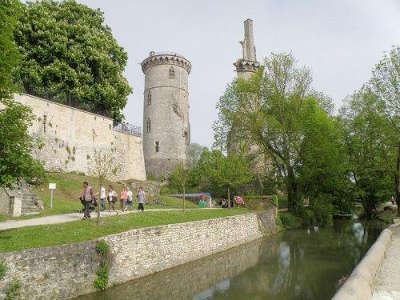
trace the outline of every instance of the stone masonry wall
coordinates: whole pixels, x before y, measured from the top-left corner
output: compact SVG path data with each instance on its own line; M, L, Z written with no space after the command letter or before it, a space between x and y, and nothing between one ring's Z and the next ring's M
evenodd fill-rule
M272 228L265 229L265 223L260 221L260 216L253 213L215 219L153 227L133 230L118 234L105 237L106 242L110 245L112 254L110 274L110 285L119 284L157 272L216 253L259 238L267 231L274 231L275 223L271 223ZM22 286L21 290L23 299L65 299L94 291L93 282L99 262L95 250L96 241L88 241L83 243L0 254L0 259L5 262L9 270L6 276L0 283L0 299L4 294L6 287L11 280L19 280ZM275 217L275 208L263 213Z
M42 142L42 148L35 150L34 155L44 163L46 169L50 171L58 171L69 172L74 171L89 174L90 168L95 151L114 151L115 155L118 159L122 169L118 176L117 180L133 179L142 180L146 179L142 142L142 138L113 130L113 120L109 118L29 95L24 94L20 95L15 95L15 100L31 108L35 117L29 131L34 137L39 138Z

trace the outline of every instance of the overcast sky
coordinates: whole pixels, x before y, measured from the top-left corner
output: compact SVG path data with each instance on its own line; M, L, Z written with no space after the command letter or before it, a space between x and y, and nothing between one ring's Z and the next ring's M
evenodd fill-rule
M105 14L105 21L112 29L114 35L120 44L128 53L128 64L126 70L126 76L133 89L124 112L128 122L142 126L142 120L144 77L140 67L141 61L147 57L150 51L174 51L184 55L192 64L192 71L189 77L190 118L192 133L191 140L209 147L213 141L212 123L216 118L215 104L235 75L232 63L241 56L241 47L238 42L243 39L243 21L248 18L254 19L254 30L257 58L261 62L265 56L271 53L292 52L300 64L311 68L314 80L313 87L333 98L337 109L341 105L343 98L359 88L370 76L372 68L393 45L400 45L400 0L394 0L217 0L148 0L144 1L134 0L78 0L94 8L100 8Z

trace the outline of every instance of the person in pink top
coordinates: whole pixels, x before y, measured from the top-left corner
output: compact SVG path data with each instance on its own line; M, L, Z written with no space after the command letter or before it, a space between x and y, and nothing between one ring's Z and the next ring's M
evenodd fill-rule
M125 184L122 188L120 195L120 205L121 211L125 211L126 204L128 196L128 192L126 187Z

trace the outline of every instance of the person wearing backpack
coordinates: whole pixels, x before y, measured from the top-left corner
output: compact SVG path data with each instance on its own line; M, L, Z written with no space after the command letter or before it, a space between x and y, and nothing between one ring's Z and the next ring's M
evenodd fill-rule
M84 182L83 183L83 190L80 197L81 202L84 204L84 213L83 220L91 218L90 217L90 208L92 203L95 199L92 187L90 186L89 185L87 181L86 181Z

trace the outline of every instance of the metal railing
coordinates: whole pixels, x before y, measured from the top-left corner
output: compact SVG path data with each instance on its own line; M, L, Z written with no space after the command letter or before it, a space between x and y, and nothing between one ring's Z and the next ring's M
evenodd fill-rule
M134 136L141 137L142 135L141 131L142 131L141 127L124 122L123 123L119 123L115 125L114 124L113 130L123 133L129 134Z

